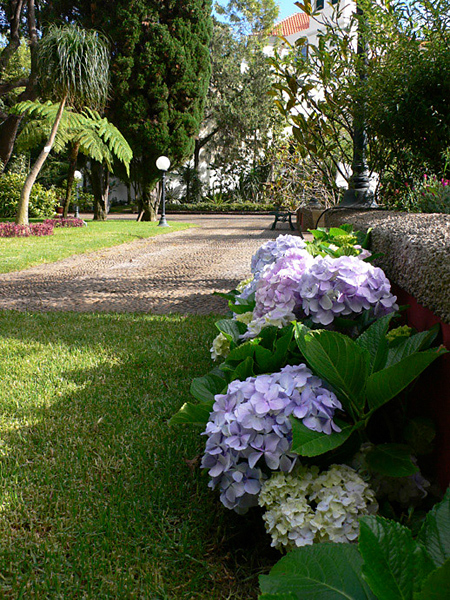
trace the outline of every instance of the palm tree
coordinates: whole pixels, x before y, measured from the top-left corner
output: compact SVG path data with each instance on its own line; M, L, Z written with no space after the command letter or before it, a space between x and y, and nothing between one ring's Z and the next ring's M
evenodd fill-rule
M54 141L53 150L59 154L69 145L70 162L67 180L67 193L64 208L64 216L67 216L78 154L79 152L100 163L104 163L109 171L113 173L115 160L120 161L125 167L126 172L129 177L129 166L133 156L131 148L121 133L115 126L93 109L85 108L78 112L66 107L61 118L57 134ZM24 127L17 139L18 150L28 150L41 144L47 139L59 109L58 105L50 102L42 103L38 101L26 101L15 105L14 110L16 114L25 115L30 119Z
M37 66L39 74L39 84L44 95L48 95L60 103L47 143L29 173L22 190L16 217L16 224L28 224L28 212L29 198L32 187L53 145L66 104L78 107L87 106L94 108L99 107L106 101L109 82L109 57L107 41L97 32L84 30L72 25L61 27L51 26L39 44L37 56Z

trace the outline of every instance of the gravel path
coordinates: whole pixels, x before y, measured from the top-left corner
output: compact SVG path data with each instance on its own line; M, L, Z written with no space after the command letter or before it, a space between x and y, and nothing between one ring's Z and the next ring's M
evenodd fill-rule
M142 240L87 254L75 256L50 264L37 266L23 271L0 275L0 309L12 309L22 311L136 312L199 314L226 312L226 302L222 298L211 295L213 291L228 291L250 274L250 259L255 250L265 241L288 231L284 230L270 231L273 216L268 215L246 216L212 215L204 216L170 215L169 220L195 223L199 227Z

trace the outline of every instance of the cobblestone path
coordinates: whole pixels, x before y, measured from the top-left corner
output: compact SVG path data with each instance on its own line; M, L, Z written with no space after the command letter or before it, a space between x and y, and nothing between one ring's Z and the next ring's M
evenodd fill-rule
M193 222L197 227L68 258L52 264L42 265L18 272L0 274L0 309L12 309L22 311L137 312L149 312L160 314L173 312L202 314L226 312L226 302L219 297L211 295L213 291L228 291L250 274L250 259L255 250L265 241L287 231L270 231L272 217L268 215L246 216L215 216L170 215L169 220Z

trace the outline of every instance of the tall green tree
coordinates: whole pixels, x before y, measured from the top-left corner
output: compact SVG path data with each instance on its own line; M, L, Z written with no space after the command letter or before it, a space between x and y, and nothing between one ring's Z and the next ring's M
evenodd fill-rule
M0 33L3 39L1 46L0 58L0 159L3 166L7 164L11 156L22 116L10 111L11 107L18 101L35 100L38 94L37 83L36 56L38 41L38 17L35 0L1 0L0 5ZM29 59L27 55L22 65L26 69L14 69L14 63L20 62L19 55L24 54L23 49L26 43L29 49ZM29 67L25 64L30 61Z
M215 2L215 9L218 15L224 17L230 24L239 36L244 36L262 34L271 29L278 17L279 11L279 4L274 0L229 0L226 2Z
M207 160L215 169L217 174L223 174L227 180L229 175L233 181L255 167L263 154L276 126L276 116L273 103L268 95L273 82L263 49L267 33L272 27L277 17L279 8L273 0L233 0L222 6L217 2L214 7L219 18L215 19L211 48L212 73L207 97L205 115L200 132L196 140L192 172L198 176L201 152L203 161Z
M155 166L156 159L163 154L170 158L174 167L183 163L194 152L194 145L203 117L205 99L210 77L210 62L209 47L212 31L211 0L116 0L113 4L108 0L76 0L72 2L55 0L47 8L46 16L51 19L73 19L88 27L96 28L107 35L112 47L111 82L111 95L106 111L108 118L119 127L132 147L134 158L131 167L131 176L134 185L140 192L139 203L145 219L156 219L158 197L154 192L160 175Z
M52 26L40 42L37 60L41 89L46 91L52 99L59 101L59 107L47 142L30 171L24 185L17 210L16 224L28 224L28 208L31 189L53 145L66 104L80 107L87 106L94 108L103 104L108 93L109 75L109 55L108 46L104 38L94 31L86 31L71 25L63 27Z

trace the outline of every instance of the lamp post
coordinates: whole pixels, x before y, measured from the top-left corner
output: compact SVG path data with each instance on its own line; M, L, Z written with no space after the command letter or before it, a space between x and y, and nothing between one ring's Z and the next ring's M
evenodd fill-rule
M156 162L156 166L162 173L162 209L160 221L158 226L165 227L169 226L166 220L165 209L165 179L166 173L170 167L171 162L169 158L165 156L160 156Z
M83 175L80 171L76 170L74 173L74 178L76 182L76 197L77 201L75 206L74 209L74 216L75 218L79 218L79 189L81 185L83 179Z
M370 181L369 172L366 159L367 151L367 141L365 117L366 109L364 98L354 102L353 109L353 149L352 172L348 187L339 206L350 208L375 208L377 205L370 187ZM362 9L356 4L356 12L358 20L357 39L357 55L359 63L359 84L361 90L367 77L367 55L368 49L364 30L363 13Z

